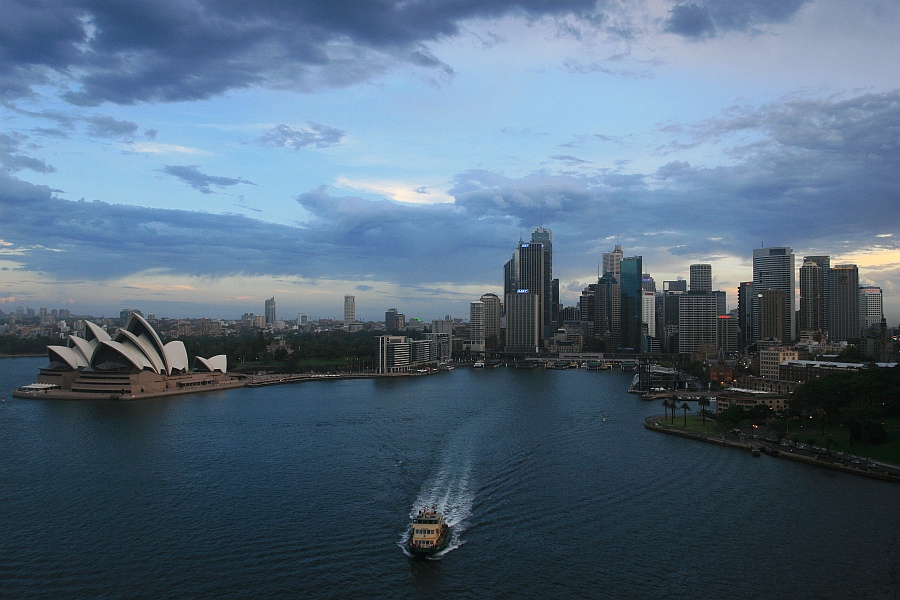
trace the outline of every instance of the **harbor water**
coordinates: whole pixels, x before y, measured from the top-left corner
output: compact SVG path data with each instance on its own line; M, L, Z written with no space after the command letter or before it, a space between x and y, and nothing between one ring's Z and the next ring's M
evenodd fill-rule
M897 485L644 430L644 417L663 412L662 406L625 393L633 374L621 371L468 369L398 380L337 380L225 391L136 402L35 401L10 398L12 388L32 382L46 358L0 360L0 563L0 597L7 598L704 598L895 598L900 596L900 489ZM401 548L412 513L433 503L446 514L453 531L449 548L433 559L410 559Z

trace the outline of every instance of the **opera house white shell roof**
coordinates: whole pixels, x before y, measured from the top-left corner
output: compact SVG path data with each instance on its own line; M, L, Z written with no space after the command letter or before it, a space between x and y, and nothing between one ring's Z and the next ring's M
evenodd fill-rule
M85 337L69 336L67 346L49 346L48 351L50 361L64 363L73 369L94 368L104 370L130 367L139 370L149 370L161 375L169 375L187 372L190 366L184 343L176 340L163 344L158 334L146 320L136 313L132 313L125 326L112 337L104 330L92 322L86 322ZM227 358L224 354L209 358L196 357L195 364L197 370L227 372Z

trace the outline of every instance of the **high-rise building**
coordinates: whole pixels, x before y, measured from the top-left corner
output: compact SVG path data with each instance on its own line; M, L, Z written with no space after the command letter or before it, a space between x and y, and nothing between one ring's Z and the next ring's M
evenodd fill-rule
M758 319L759 313L758 308L753 308L759 304L758 299L752 282L740 282L738 290L738 311L739 349L742 351L759 339L759 330Z
M469 334L469 349L474 352L484 352L485 348L485 307L483 302L479 300L470 303Z
M830 281L830 256L806 256L800 268L800 283L799 330L808 335L817 337L828 334L829 306L828 297L831 290Z
M268 325L274 325L276 322L276 305L274 295L272 298L265 300L264 306L265 324Z
M656 292L656 284L653 278L649 273L642 274L642 289L645 291Z
M859 325L862 330L880 327L883 316L883 308L882 291L880 287L870 286L859 286Z
M786 328L786 320L784 316L785 304L783 291L775 289L764 289L757 294L759 311L759 331L761 340L777 340L781 343L786 343L787 333Z
M554 282L552 274L552 230L541 227L532 230L531 237L531 244L540 244L543 249L543 279L540 291L542 319L542 339L552 339L557 328L558 314L558 281L556 285L556 292L554 297Z
M504 267L504 283L505 297L516 296L524 291L536 295L539 312L538 334L541 339L552 339L558 317L558 286L554 296L554 281L552 277L552 235L549 229L537 228L532 232L532 241L528 242L520 241L511 259ZM509 312L523 305L519 300L512 305L505 303L508 328L510 320L519 319Z
M769 289L783 291L782 300L784 304L783 313L784 322L782 326L784 338L780 338L784 344L792 343L794 339L795 307L794 297L795 291L795 259L792 249L788 247L771 247L753 249L753 281L755 290L757 294Z
M705 347L714 348L716 344L717 326L717 305L716 298L713 294L706 292L691 292L678 295L678 353L699 351Z
M355 296L351 295L344 295L344 321L345 325L348 325L356 320L355 305Z
M652 291L642 290L642 306L641 313L642 323L646 328L646 334L650 337L656 337L656 294Z
M690 291L695 292L708 292L712 291L712 277L710 264L692 264L690 267Z
M507 316L506 342L505 351L512 353L535 353L539 351L540 345L540 320L541 316L538 295L533 293L526 289L521 289L515 293L506 295L505 301Z
M642 256L636 256L621 259L620 264L621 323L621 342L623 347L629 349L633 352L640 352L642 347L642 317L641 313L643 292L642 287Z
M687 292L688 290L687 284L688 282L679 276L676 280L663 281L663 291L680 292Z
M739 331L737 318L730 315L719 315L716 320L716 349L727 354L735 353L738 351Z
M859 309L859 277L857 265L853 264L834 265L831 269L831 293L828 297L831 301L829 338L833 341L844 341L858 339L860 332Z
M595 336L603 340L604 351L613 351L621 347L621 300L620 287L617 276L610 272L608 272L598 279L595 298L595 313L594 326Z
M616 244L613 251L604 253L602 255L602 274L611 273L618 279L620 272L620 265L624 254L620 245Z
M406 330L405 314L401 313L395 308L390 308L385 314L385 329L389 332Z
M499 297L495 294L491 293L485 293L480 299L484 306L484 331L485 349L495 351L500 350L499 342L500 338L502 304Z

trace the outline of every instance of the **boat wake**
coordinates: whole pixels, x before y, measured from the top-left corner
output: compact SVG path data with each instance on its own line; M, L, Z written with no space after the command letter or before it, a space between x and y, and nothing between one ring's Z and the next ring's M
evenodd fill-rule
M450 539L446 548L433 555L430 559L438 559L466 543L461 536L467 530L467 520L471 517L474 500L474 493L471 489L470 480L473 459L470 455L461 460L459 455L447 450L437 473L423 484L409 513L410 520L423 508L433 506L444 515L445 521L450 528ZM410 531L408 527L401 535L400 544L403 548ZM404 553L408 554L405 548Z

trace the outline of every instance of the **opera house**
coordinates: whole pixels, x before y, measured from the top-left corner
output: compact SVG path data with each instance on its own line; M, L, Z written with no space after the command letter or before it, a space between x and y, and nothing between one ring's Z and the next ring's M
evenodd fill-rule
M13 395L20 398L101 399L127 400L176 394L190 393L242 386L247 382L243 377L227 374L227 356L219 355L211 358L195 357L193 371L189 368L187 352L183 342L176 340L163 344L158 334L146 320L136 313L132 313L124 326L113 337L95 323L86 322L84 337L70 336L66 346L48 346L50 365L40 370L36 383L14 390Z

